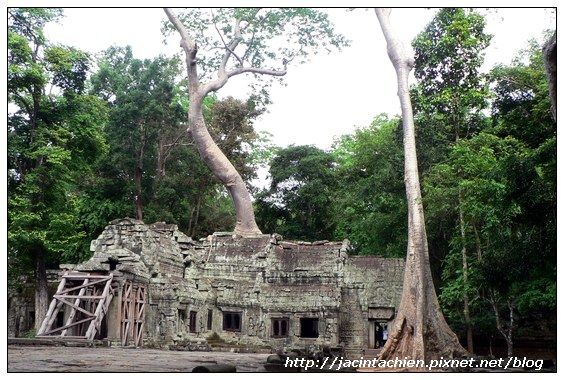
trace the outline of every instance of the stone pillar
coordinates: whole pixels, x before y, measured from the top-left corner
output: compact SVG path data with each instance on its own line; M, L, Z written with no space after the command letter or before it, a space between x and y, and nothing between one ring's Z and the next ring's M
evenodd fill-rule
M123 283L120 282L117 287L116 292L109 306L108 311L106 316L107 326L107 339L112 342L121 343L121 318L122 320L121 311L122 297Z
M339 334L341 342L345 348L344 355L348 358L359 358L363 353L367 343L367 326L364 313L362 312L358 292L359 288L341 287L341 306L340 313Z

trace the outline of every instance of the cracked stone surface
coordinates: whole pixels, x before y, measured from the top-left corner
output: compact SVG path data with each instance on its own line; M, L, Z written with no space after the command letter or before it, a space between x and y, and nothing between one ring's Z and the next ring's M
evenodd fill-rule
M59 347L45 346L8 346L8 372L191 372L194 367L206 364L228 364L235 365L238 372L265 372L264 364L269 354L258 354L219 352L173 351L150 349L116 348Z

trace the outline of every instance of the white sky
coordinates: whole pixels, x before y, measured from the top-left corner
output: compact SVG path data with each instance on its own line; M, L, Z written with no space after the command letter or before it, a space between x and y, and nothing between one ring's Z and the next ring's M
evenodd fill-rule
M399 114L399 102L396 96L396 83L395 74L387 56L384 40L373 10L360 9L350 12L343 9L326 9L337 30L353 42L340 52L312 56L310 62L297 66L290 66L285 78L287 86L274 85L271 91L272 104L268 108L269 112L258 119L254 126L259 130L265 130L273 134L275 144L282 146L293 144L314 144L322 148L329 148L334 137L354 131L355 127L368 125L376 114L383 112ZM71 45L93 53L103 50L112 45L131 45L135 56L141 58L150 58L162 53L169 55L179 51L177 35L168 38L168 45L164 45L160 29L164 14L161 8L128 9L124 8L66 8L65 17L59 24L49 24L46 29L47 36L53 42ZM487 11L488 31L494 35L490 46L487 50L484 69L488 69L497 63L509 63L519 50L525 47L529 38L539 38L544 30L555 27L555 17L549 10L538 8L507 8ZM407 44L421 31L432 18L437 9L423 9L403 8L392 11L392 22L403 41ZM220 97L229 95L244 98L247 92L246 84L253 76L234 77L219 93Z

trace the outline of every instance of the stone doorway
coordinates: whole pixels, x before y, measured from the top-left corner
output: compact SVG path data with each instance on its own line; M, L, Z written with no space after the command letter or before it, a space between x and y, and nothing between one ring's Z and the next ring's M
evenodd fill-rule
M395 316L395 309L390 307L379 307L369 307L368 314L368 349L374 349L381 348L387 339L387 333Z
M373 349L377 349L382 348L385 343L386 337L385 331L388 331L388 320L382 319L368 319L368 348Z

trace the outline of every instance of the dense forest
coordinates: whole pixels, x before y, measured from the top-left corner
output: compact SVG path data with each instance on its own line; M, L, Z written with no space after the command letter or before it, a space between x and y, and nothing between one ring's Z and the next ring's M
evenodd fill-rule
M17 286L22 275L30 275L45 284L45 270L64 262L79 262L88 258L90 241L98 236L110 220L123 217L142 219L146 224L161 221L177 224L182 232L199 239L217 231L234 230L235 213L229 193L203 162L191 134L187 129L189 103L182 59L162 56L139 60L129 46L112 46L94 57L76 47L59 45L45 39L44 26L63 17L62 9L9 9L8 52L8 270L10 286ZM484 73L480 68L492 36L486 33L485 18L476 11L450 8L440 10L414 41L416 82L411 88L431 266L440 302L447 320L467 348L472 346L472 336L503 337L510 348L516 335L554 334L556 315L556 123L552 116L542 48L544 41L533 41L508 65L499 65ZM398 116L379 114L372 123L351 134L337 137L329 151L309 145L278 147L269 134L256 132L253 123L269 106L259 95L246 99L220 98L212 94L203 99L203 116L213 139L242 176L253 197L257 224L264 233L278 233L289 239L312 241L350 239L357 254L405 258L407 227L401 120ZM269 168L269 182L266 188L252 187L260 166Z

